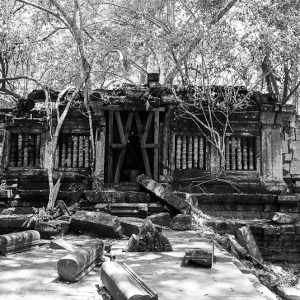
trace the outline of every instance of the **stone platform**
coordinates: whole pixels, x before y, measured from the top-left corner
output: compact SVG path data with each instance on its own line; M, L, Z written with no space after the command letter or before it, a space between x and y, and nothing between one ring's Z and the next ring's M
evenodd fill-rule
M185 232L163 231L172 244L174 251L159 253L127 253L121 251L127 244L128 240L103 241L109 243L113 242L112 251L118 261L124 261L159 294L159 300L194 299L250 299L254 300L275 299L268 297L268 290L264 289L261 295L245 275L240 272L227 255L216 248L216 262L211 269L203 269L187 267L180 267L187 245L202 243L196 232L192 231ZM72 284L65 283L58 281L56 264L59 259L69 253L65 250L56 250L43 246L24 253L13 254L8 257L0 258L0 299L31 299L54 299L58 300L69 299L79 299L83 300L94 299L103 299L97 290L97 285L101 285L100 278L100 270L98 266L80 281ZM64 238L77 245L83 245L92 238L85 236L67 236ZM255 285L261 286L256 280Z

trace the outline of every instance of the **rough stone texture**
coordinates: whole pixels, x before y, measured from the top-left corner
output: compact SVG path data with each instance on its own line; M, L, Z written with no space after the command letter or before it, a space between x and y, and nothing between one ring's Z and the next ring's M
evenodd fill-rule
M211 249L207 248L190 248L186 249L184 260L184 264L190 263L198 265L203 267L210 268L212 267L214 254L213 253L213 245Z
M276 211L277 212L288 213L296 217L299 222L300 218L300 200L298 195L288 195L282 196L267 194L190 194L191 203L195 208L199 208L203 213L218 217L246 219L270 219Z
M183 230L181 231L187 230L191 230L192 220L192 219L191 215L183 214L178 214L171 220L170 225L171 229L176 230Z
M144 219L137 218L133 217L119 217L119 220L123 230L123 234L127 236L131 237L132 234L138 234L141 228L144 223ZM155 228L159 231L160 231L161 233L162 229L159 225L155 224L154 223Z
M293 224L297 222L297 217L295 217L295 216L282 213L279 213L277 212L273 215L272 220L274 222L280 224Z
M276 286L275 289L276 293L284 299L289 300L300 300L300 289L295 287L289 287L281 285L282 286Z
M162 213L152 215L147 218L150 219L153 224L157 224L157 225L165 227L169 227L170 225L171 217L170 219L170 214L168 212Z
M20 232L1 235L0 236L0 253L1 255L5 255L9 252L18 252L26 249L30 247L38 244L40 240L40 235L38 231L32 230L27 230L29 231L24 231Z
M126 194L126 192L116 191L94 191L90 190L85 192L85 195L88 201L92 203L121 203L125 202Z
M172 251L172 247L169 241L162 233L157 230L150 220L146 219L144 223L140 230L138 235L133 234L130 239L128 243L127 250L129 252L153 252Z
M43 222L39 222L36 224L34 229L40 232L41 238L49 239L54 236L62 236L64 235L68 232L69 228L69 222L61 220L50 220L52 221Z
M63 249L71 252L75 252L77 247L75 247L69 242L62 239L55 239L57 240L52 240L50 244L50 248L53 249Z
M252 233L249 226L245 226L236 230L237 237L241 245L245 248L246 248L249 253L254 259L260 263L262 263L263 259L262 258L259 250L257 246L256 242Z
M18 230L23 230L34 229L34 227L36 223L36 218L32 215L0 215L0 233L7 233Z
M2 215L6 215L23 214L34 214L36 211L36 209L32 207L11 207L9 208L5 208L1 213Z
M123 300L157 300L158 298L157 293L153 292L139 276L130 268L126 264L118 262L104 262L101 268L101 280L106 288L110 293L114 299Z
M237 256L238 258L245 259L246 256L247 258L247 250L237 242L234 236L235 235L227 234L223 236L217 241L228 251L231 252Z
M122 237L122 228L118 219L118 217L112 216L108 214L100 212L94 212L78 211L71 217L70 224L70 230L73 231L78 232L78 231L96 234L100 237L118 238Z
M93 241L95 242L90 242L83 247L77 250L73 253L71 253L65 256L58 261L57 266L59 278L63 281L74 282L78 281L90 271L99 261L102 255L103 251L103 241Z
M149 203L151 201L151 197L150 194L141 192L131 191L127 191L126 194L126 202L131 203Z
M161 201L165 203L178 212L185 213L189 213L191 209L190 204L186 201L167 189L161 184L153 180L146 176L147 175L142 174L137 177L137 181L138 183L149 191L156 195Z

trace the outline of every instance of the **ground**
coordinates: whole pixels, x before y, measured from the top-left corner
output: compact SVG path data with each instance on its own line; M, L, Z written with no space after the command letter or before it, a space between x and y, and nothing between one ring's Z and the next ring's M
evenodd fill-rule
M183 256L187 245L194 245L205 242L196 231L179 232L175 231L164 231L173 246L174 252L152 253L129 253L121 251L127 244L127 240L105 240L105 243L112 243L112 253L116 255L116 260L125 262L148 283L150 287L158 293L160 300L193 299L252 299L257 300L274 299L267 289L262 288L258 281L252 278L253 284L232 262L232 258L218 248L216 250L216 262L211 269L185 267L181 266ZM56 265L58 259L65 255L68 251L50 249L48 244L22 253L14 254L0 258L0 299L53 299L57 300L64 299L103 299L99 290L102 284L100 280L100 267L97 267L79 282L73 284L63 283L58 280ZM79 245L83 244L92 237L82 236L67 236L64 238Z

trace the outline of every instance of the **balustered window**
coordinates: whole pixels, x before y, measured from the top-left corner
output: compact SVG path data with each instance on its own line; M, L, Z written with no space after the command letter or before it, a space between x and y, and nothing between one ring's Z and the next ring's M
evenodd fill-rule
M41 134L23 133L16 134L12 133L10 142L9 165L11 167L40 167L40 156L41 138Z
M206 146L206 139L202 136L179 135L175 135L175 169L201 169L205 170L206 168L207 155Z
M226 170L244 170L251 171L256 170L256 138L249 136L230 136L226 138L226 142L225 146L226 146L225 152L226 160Z
M90 165L90 140L88 135L72 134L61 134L59 140L58 147L59 145L58 152L58 167L69 168L88 168Z

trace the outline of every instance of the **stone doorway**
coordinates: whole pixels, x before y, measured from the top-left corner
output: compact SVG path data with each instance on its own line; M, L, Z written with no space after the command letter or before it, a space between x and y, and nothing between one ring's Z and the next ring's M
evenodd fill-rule
M159 152L160 112L164 110L163 108L151 108L148 110L136 110L134 107L125 109L120 106L113 106L108 108L107 119L107 135L106 168L106 181L109 183L118 183L122 182L135 181L136 176L143 173L157 181L159 178Z

